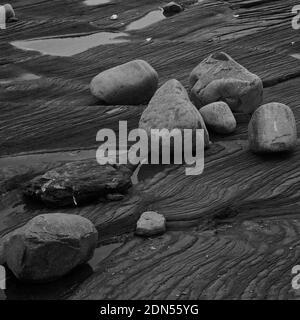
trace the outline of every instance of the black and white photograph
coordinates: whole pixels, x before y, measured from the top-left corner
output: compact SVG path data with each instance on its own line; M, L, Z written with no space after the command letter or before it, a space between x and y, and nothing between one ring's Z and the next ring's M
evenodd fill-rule
M92 302L94 315L85 319L123 319L145 316L158 318L164 316L201 317L201 303L211 300L300 300L300 0L72 0L11 0L0 5L0 306L11 302L55 301L66 303L71 300ZM11 304L11 310L19 309ZM49 309L55 311L55 303Z

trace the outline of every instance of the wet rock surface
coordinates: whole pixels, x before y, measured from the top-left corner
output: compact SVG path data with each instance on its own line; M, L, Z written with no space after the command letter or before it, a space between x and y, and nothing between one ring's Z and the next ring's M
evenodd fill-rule
M157 235L162 234L166 231L166 221L164 216L156 212L150 211L148 212L144 212L141 216L137 222L136 232L135 230L136 235L148 237Z
M295 119L292 110L287 106L282 103L272 103L266 104L257 109L252 116L248 129L248 136L250 149L254 152L260 153L277 152L291 151L296 148L297 136L297 132Z
M98 235L97 231L92 223L87 219L80 216L68 214L54 213L56 214L46 214L40 215L30 220L27 224L10 234L4 246L6 264L9 268L19 280L31 282L46 282L54 280L66 274L76 267L88 261L92 256L97 243Z
M23 192L25 197L40 200L46 205L56 207L75 206L83 204L87 202L103 198L107 195L116 194L116 197L127 192L131 185L131 178L133 167L124 165L99 165L96 160L85 160L81 161L71 162L49 171L43 175L35 178L24 186Z
M261 104L263 97L263 87L261 79L256 75L250 72L234 60L227 54L223 52L217 52L204 59L198 66L194 68L190 75L189 81L191 90L191 99L198 108L210 103L218 101L223 101L227 103L233 112L253 113Z
M150 100L157 88L158 82L158 74L146 61L140 60L135 60L104 71L93 78L91 82L90 87L92 94L101 100L109 104L127 104L136 105L146 103Z
M199 110L207 127L217 133L224 134L229 134L233 132L236 128L236 121L229 107L226 103L222 102L216 102L207 105L203 107Z

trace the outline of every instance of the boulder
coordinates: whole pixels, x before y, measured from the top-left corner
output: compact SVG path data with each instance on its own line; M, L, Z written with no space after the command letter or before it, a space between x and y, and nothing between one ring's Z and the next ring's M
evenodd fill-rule
M233 132L236 128L236 122L235 118L228 105L224 102L215 102L207 105L203 107L199 110L207 127L217 133L224 134L228 134Z
M90 85L90 88L93 95L108 104L117 105L137 105L147 103L149 102L156 90L158 85L158 74L148 63L142 60L134 60L107 70L102 72L93 78Z
M219 52L211 55L203 61L191 72L189 80L191 92L191 99L196 106L198 108L217 101L223 101L227 103L233 112L253 113L261 104L263 97L263 85L261 79L256 75L250 72L225 53Z
M177 3L173 1L168 3L162 7L164 15L169 16L173 15L182 11L183 11L183 7Z
M45 204L54 207L76 206L81 204L101 198L105 198L109 194L124 194L131 186L131 176L134 169L129 165L109 165L111 164L99 165L95 159L89 160L71 162L65 164L47 172L43 175L36 177L24 186L23 193L26 197L40 200Z
M86 218L76 215L57 213L52 214L43 214L35 217L22 227L12 232L9 237L4 246L6 263L8 267L19 280L33 282L46 282L54 280L63 276L68 273L76 267L87 262L92 257L97 244L98 234L93 224Z
M261 106L255 111L249 123L248 130L249 147L253 152L260 153L277 152L290 151L295 148L297 140L297 132L295 119L292 110L284 104L272 102Z
M140 236L145 236L147 237L162 234L166 231L166 221L164 216L155 212L150 211L148 212L143 213L137 222L136 232L135 233Z
M147 134L151 135L151 129L166 129L171 130L176 128L179 129L204 129L205 146L209 146L209 136L204 122L200 113L191 102L185 89L178 80L173 79L168 81L162 86L157 91L149 103L148 107L144 110L139 123L139 128L146 130Z

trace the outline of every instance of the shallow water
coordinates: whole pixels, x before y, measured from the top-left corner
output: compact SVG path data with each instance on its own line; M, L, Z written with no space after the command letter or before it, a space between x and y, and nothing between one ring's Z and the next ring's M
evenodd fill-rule
M84 3L85 4L89 6L94 6L104 4L106 4L112 1L110 0L85 0Z
M162 20L166 19L166 17L163 13L163 11L158 9L150 12L148 14L141 18L131 23L126 27L126 31L130 31L137 30L145 28Z
M85 51L91 48L96 47L100 45L104 45L121 43L128 42L128 39L120 38L128 35L125 33L100 32L95 34L79 36L71 36L48 38L34 39L30 40L16 41L12 42L11 44L18 48L23 50L38 51L44 54L52 55L57 56L71 56Z
M11 83L15 81L26 81L35 80L40 78L40 76L30 73L25 73L18 76L12 78L2 79L0 77L0 84L6 84Z
M293 57L297 59L300 59L300 54L291 54L291 57Z

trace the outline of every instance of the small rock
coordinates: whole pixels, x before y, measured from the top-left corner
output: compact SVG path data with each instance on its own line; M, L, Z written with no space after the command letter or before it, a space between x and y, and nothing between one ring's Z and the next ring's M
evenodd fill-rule
M236 128L236 121L233 114L231 110L227 104L223 102L214 102L203 107L199 110L202 116L207 127L216 132L222 134L228 134L233 132Z
M283 104L274 102L263 105L256 110L249 123L248 130L248 136L250 149L254 152L258 153L291 151L296 147L297 135L296 122L292 110L287 106Z
M114 194L108 194L106 195L106 199L112 201L120 201L124 199L124 195L123 194L119 194L118 193Z
M98 164L96 160L85 160L68 163L47 172L43 175L37 177L32 180L24 187L23 194L27 197L40 200L47 205L55 207L75 206L101 198L105 198L107 194L121 193L126 193L128 189L132 186L131 177L134 167L130 165L109 165L111 164L102 165Z
M5 4L4 6L6 14L6 22L16 21L15 20L15 13L13 7L9 4Z
M183 7L177 3L173 1L168 3L162 7L164 15L169 16L173 15L182 11L183 11Z
M113 14L110 18L112 20L117 20L118 19L118 15L117 14Z
M93 95L106 103L114 105L137 105L147 103L151 99L157 88L158 82L158 74L146 61L140 60L135 60L130 62L120 65L102 72L93 78L90 85L90 88Z
M136 234L142 236L147 236L145 237L152 236L162 234L166 231L166 221L164 216L155 212L150 211L142 214L140 218L137 223Z
M191 102L185 89L179 81L173 79L168 81L156 91L148 106L144 111L139 122L139 127L147 131L150 136L151 132L151 129L166 129L171 130L176 128L179 129L204 129L205 146L209 146L209 136L205 124L201 115L199 112Z
M263 96L263 86L260 78L239 64L228 55L222 52L218 52L211 55L203 61L192 71L189 79L191 91L191 99L198 109L199 108L213 102L219 101L223 101L227 103L233 112L253 113L261 104Z
M97 244L98 234L92 222L85 218L77 215L57 213L53 214L45 214L37 216L31 220L24 226L12 232L5 243L4 247L6 264L9 268L19 280L33 282L46 282L54 280L63 276L72 270L77 266L85 263L92 257Z

